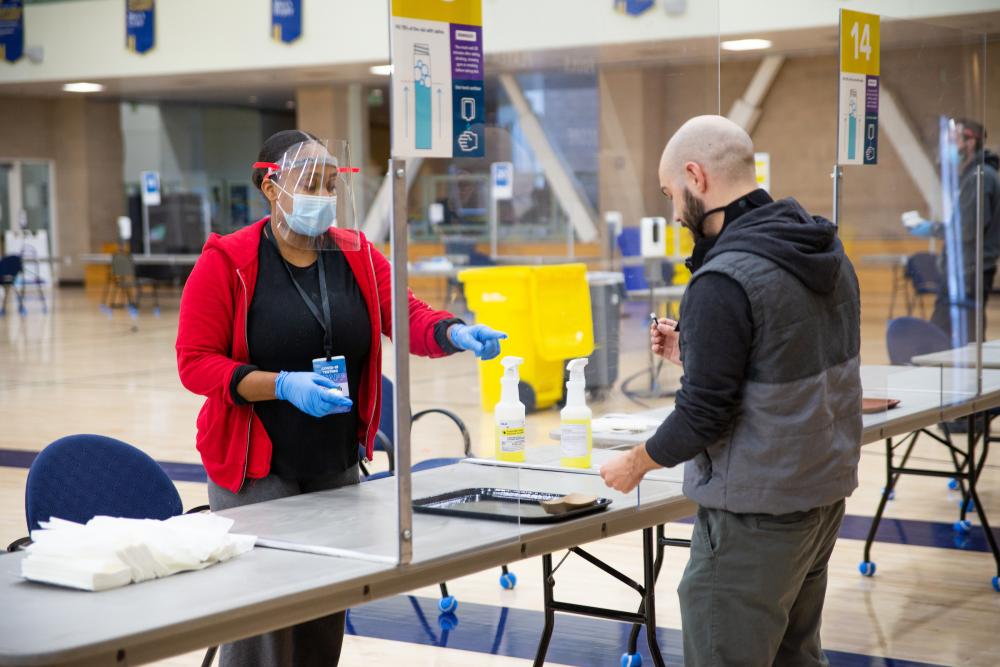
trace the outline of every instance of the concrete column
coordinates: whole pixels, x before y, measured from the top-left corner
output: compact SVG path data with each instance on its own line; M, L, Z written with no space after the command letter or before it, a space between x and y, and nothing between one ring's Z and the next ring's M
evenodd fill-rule
M608 210L622 212L624 226L638 226L640 217L646 216L642 186L646 180L647 150L657 150L647 147L647 137L645 133L644 100L646 91L642 69L610 69L602 71L598 76L600 117L598 164L599 170L599 206L601 219ZM603 224L599 224L602 235L606 232Z
M76 258L81 253L100 251L102 245L117 240L116 221L118 216L125 214L123 171L123 152L119 104L112 102L89 101L82 98L64 98L52 102L50 109L51 120L49 141L55 165L55 206L54 210L55 250L59 256L73 258L72 264L61 267L60 278L65 281L83 280L83 267Z
M362 85L353 83L344 85L300 87L296 91L297 128L311 133L322 139L347 141L350 146L352 167L361 167L361 173L354 180L357 212L359 223L365 219L367 202L374 196L374 192L364 193L365 182L373 183L372 188L377 187L378 179L367 177L369 148L369 122L368 109ZM380 166L379 175L384 171L384 164Z

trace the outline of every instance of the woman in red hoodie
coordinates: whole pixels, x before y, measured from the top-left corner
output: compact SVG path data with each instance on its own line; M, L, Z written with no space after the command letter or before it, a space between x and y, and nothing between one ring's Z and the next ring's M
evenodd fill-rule
M338 224L337 199L341 199L340 221L345 220L351 194L344 182L351 170L337 161L317 137L300 131L282 131L265 141L252 174L253 181L271 204L271 216L232 234L210 236L182 294L176 348L180 378L186 388L207 398L197 419L197 446L209 478L209 500L213 511L303 493L330 489L359 482L359 443L370 460L380 412L381 336L391 334L391 277L389 261L361 234ZM343 613L223 646L221 665L335 665L339 658L345 619ZM469 326L446 311L435 310L409 293L410 352L435 358L468 349L484 360L498 356L503 335L482 325Z

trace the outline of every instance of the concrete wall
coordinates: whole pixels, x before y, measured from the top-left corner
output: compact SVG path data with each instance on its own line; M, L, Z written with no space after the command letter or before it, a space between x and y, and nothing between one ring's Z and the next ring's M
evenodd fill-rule
M45 100L20 98L0 98L0 157L48 159L54 161L54 183L55 251L61 256L75 260L59 269L62 280L81 280L84 268L74 259L81 253L99 250L102 243L115 240L115 219L125 212L122 175L123 154L118 104L75 98Z

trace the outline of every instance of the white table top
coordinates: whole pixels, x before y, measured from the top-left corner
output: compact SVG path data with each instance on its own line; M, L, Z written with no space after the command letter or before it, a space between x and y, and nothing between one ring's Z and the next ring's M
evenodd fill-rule
M864 365L861 370L864 397L900 399L899 407L882 413L863 415L863 444L868 444L934 424L1000 405L1000 370L984 371L982 396L976 396L976 375L973 369L931 367ZM656 427L637 432L604 431L595 428L593 432L594 448L619 448L644 443L655 433ZM673 405L632 413L637 417L662 422L673 410ZM555 440L560 437L557 429L549 433Z
M83 664L136 664L283 627L360 604L499 565L689 516L695 511L676 482L645 481L635 493L623 495L606 488L597 475L510 469L465 462L452 466L413 474L414 499L466 487L497 486L562 492L578 491L612 498L613 504L604 512L557 524L521 525L419 514L414 515L414 560L406 567L362 558L343 558L264 548L207 569L99 593L80 592L27 582L18 577L22 554L0 555L0 598L13 613L0 614L0 665ZM286 541L300 550L363 548L377 557L395 553L395 480L390 478L326 492L293 497L222 512L237 521L233 530ZM126 651L124 663L116 660L119 649Z
M862 255L859 259L860 263L864 265L899 266L905 266L909 256L905 254L871 254L869 255Z
M975 343L967 346L913 357L912 362L917 365L924 366L938 366L968 368L977 368L977 355ZM982 343L982 368L987 369L1000 369L1000 341L995 340Z
M201 254L152 254L148 255L140 254L132 254L131 256L135 265L158 265L181 266L193 266L198 260ZM79 255L80 262L87 264L110 264L112 255L107 253L88 253Z

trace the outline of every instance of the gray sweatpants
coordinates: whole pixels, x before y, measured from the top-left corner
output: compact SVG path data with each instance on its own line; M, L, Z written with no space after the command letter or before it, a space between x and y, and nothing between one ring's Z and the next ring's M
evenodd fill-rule
M685 665L796 666L828 665L820 643L821 618L827 583L827 567L844 514L844 500L827 506L785 515L738 514L716 509L699 508L692 538L689 561L678 589L681 609Z
M245 667L250 665L264 667L328 667L337 665L340 656L345 628L346 613L340 612L287 628L226 644L220 648L220 667ZM248 480L239 494L235 494L209 480L208 485L209 504L212 510L220 510L305 493L327 490L360 482L359 469L356 465L344 472L312 479L290 480L271 475L262 479Z

